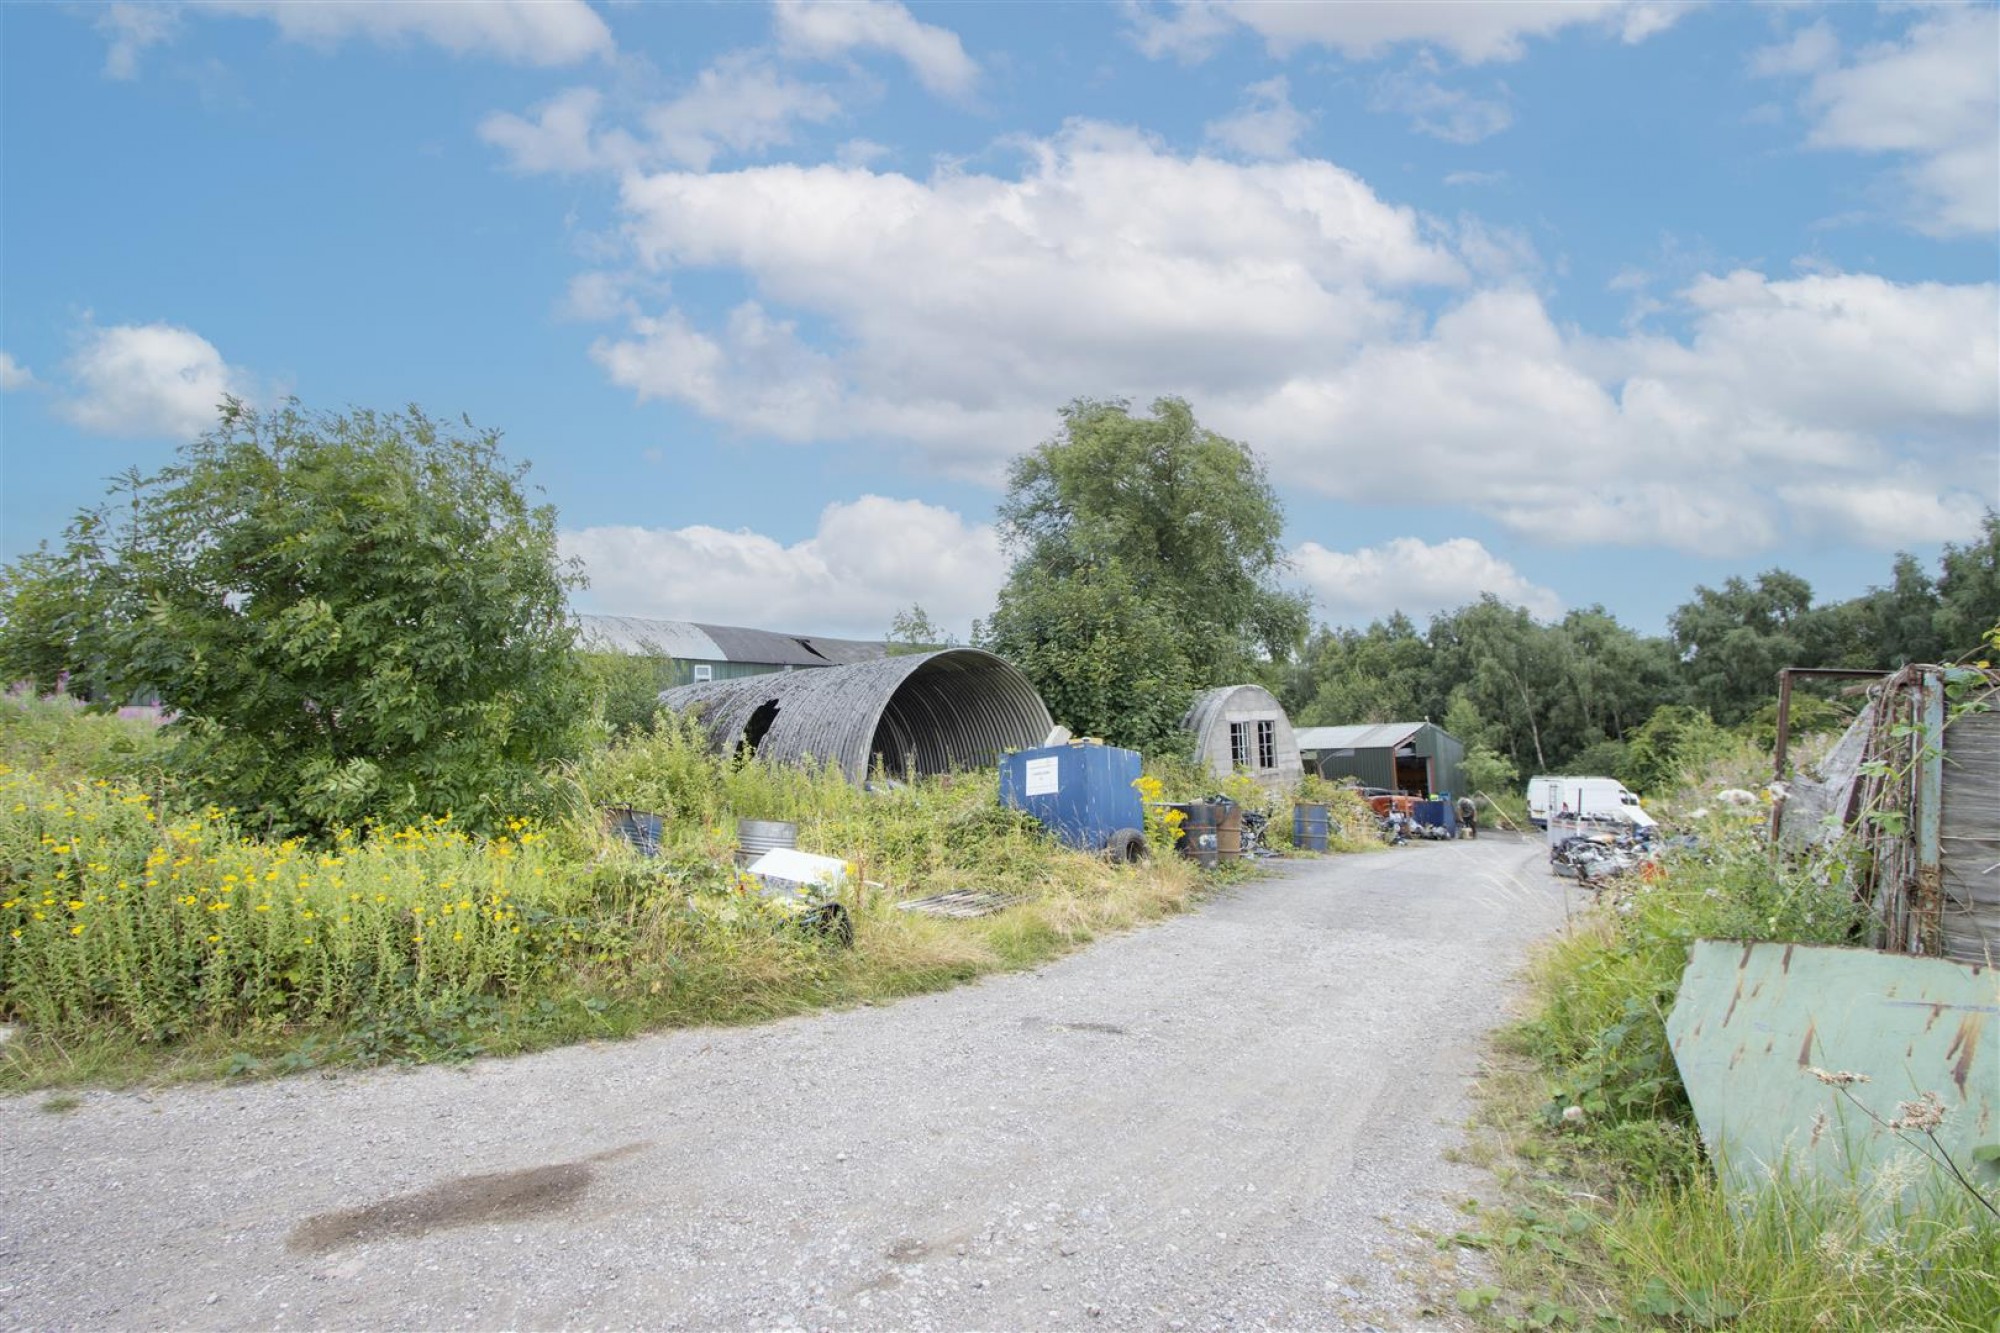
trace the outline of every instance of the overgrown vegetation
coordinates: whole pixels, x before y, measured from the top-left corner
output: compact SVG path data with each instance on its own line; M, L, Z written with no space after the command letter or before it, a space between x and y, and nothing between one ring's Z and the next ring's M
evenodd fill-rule
M595 752L565 777L570 816L474 834L446 819L336 831L318 843L256 836L220 811L189 804L170 771L153 767L165 746L150 725L84 713L68 702L9 699L0 713L0 1014L25 1030L0 1047L0 1085L22 1087L294 1069L359 1061L456 1058L687 1023L741 1021L914 993L1051 957L1109 931L1184 909L1199 891L1192 868L1168 855L1133 869L1063 849L997 801L994 774L957 775L869 795L832 773L718 759L675 719ZM839 948L745 890L730 862L738 817L795 820L801 847L847 859L863 884L844 899L858 923L853 949ZM974 888L1018 900L999 915L947 922L896 909L905 897ZM595 811L623 803L665 815L662 856L644 859L604 831Z
M548 802L550 765L581 750L589 714L582 676L574 669L566 593L580 581L557 553L554 508L530 500L522 468L500 456L497 432L453 429L418 412L309 414L294 403L266 413L229 400L212 428L158 473L122 477L105 507L78 516L59 551L41 550L0 569L0 681L58 685L103 704L155 696L175 715L170 763L183 788L276 832L321 835L370 820L402 823L450 813L459 824L486 831Z
M1865 943L1866 919L1836 871L1842 847L1806 863L1777 858L1764 835L1768 811L1755 808L1699 820L1700 844L1667 857L1658 874L1615 882L1592 908L1538 954L1529 971L1530 1013L1504 1037L1502 1061L1487 1082L1490 1128L1504 1144L1500 1164L1511 1201L1441 1243L1487 1250L1498 1260L1503 1285L1469 1290L1460 1303L1494 1326L1771 1331L1921 1329L1989 1333L2000 1324L2000 1225L1980 1197L1912 1147L1890 1167L1848 1180L1780 1174L1750 1194L1728 1192L1713 1178L1664 1028L1693 941L1699 938L1837 944ZM1693 709L1649 730L1650 761L1689 784L1683 807L1768 765L1768 755L1742 732L1723 732Z

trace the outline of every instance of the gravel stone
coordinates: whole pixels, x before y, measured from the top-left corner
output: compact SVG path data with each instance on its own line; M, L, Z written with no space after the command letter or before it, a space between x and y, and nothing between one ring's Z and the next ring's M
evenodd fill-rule
M0 1102L0 1327L867 1329L1458 1329L1451 1293L1481 1281L1478 1255L1440 1252L1430 1238L1463 1225L1458 1204L1488 1192L1484 1175L1443 1155L1464 1142L1468 1085L1526 946L1564 919L1566 886L1545 873L1538 843L1492 838L1285 864L1181 917L1099 943L1057 963L929 996L743 1028L687 1030L468 1065L87 1096L69 1115L43 1115L26 1096Z

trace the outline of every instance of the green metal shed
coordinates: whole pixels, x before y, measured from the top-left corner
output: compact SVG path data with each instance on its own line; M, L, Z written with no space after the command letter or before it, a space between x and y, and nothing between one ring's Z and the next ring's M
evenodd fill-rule
M1330 779L1352 778L1361 785L1426 796L1445 793L1457 796L1467 792L1463 766L1465 751L1462 742L1429 721L1330 727L1297 728L1297 744L1308 769Z

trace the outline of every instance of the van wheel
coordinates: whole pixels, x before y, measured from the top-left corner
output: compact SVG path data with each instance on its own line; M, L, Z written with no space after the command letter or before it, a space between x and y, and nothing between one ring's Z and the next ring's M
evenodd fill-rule
M1138 829L1119 829L1111 835L1105 850L1107 857L1116 863L1134 865L1145 863L1151 855L1143 834Z

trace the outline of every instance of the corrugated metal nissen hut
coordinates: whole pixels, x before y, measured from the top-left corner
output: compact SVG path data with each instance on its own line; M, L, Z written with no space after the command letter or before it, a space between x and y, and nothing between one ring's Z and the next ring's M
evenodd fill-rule
M890 657L877 661L672 688L660 695L665 706L696 717L717 753L745 752L770 763L836 763L852 783L861 784L877 771L895 780L994 765L1005 752L1044 744L1054 724L1036 688L1011 663L978 649L954 648L931 653Z
M750 628L625 616L579 615L576 619L579 646L586 650L670 659L674 666L673 683L677 686L881 660L887 655L884 643L788 634Z
M1399 722L1350 726L1300 728L1297 741L1307 764L1322 776L1334 780L1350 778L1362 785L1410 795L1464 794L1467 790L1463 767L1465 752L1462 742L1430 722Z
M1303 774L1299 749L1291 722L1277 698L1260 686L1246 684L1216 688L1198 696L1180 725L1194 736L1194 759L1215 775L1225 777L1238 770L1247 773L1269 788L1294 786Z

